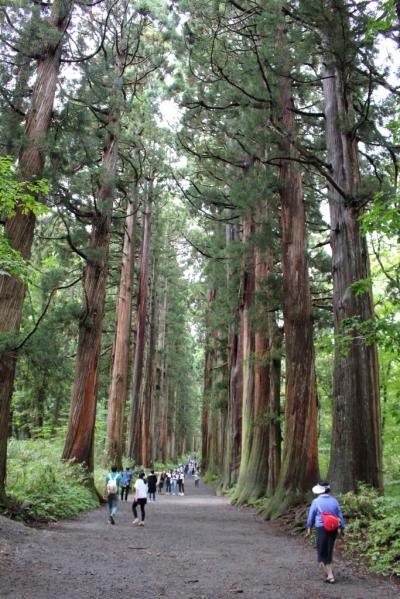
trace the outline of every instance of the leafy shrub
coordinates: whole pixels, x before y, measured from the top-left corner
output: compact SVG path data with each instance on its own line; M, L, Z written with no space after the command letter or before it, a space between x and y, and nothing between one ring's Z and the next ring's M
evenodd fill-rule
M203 478L203 480L205 483L214 484L212 485L218 484L220 483L220 479L219 475L210 473L206 473Z
M61 448L56 441L29 440L23 441L10 440L9 449L7 484L7 493L19 503L26 504L28 513L32 516L52 520L73 517L81 511L98 507L98 499L87 485L87 472L79 465L60 462Z
M375 491L365 486L360 486L359 494L349 493L341 497L341 503L343 511L348 522L347 539L346 545L348 549L366 558L371 569L382 574L400 576L400 523L398 515L400 511L400 496L378 496Z
M350 492L341 496L341 503L342 509L346 517L351 519L352 527L356 521L360 525L368 526L369 521L377 516L377 507L376 503L378 496L376 490L361 483L360 482L358 494Z

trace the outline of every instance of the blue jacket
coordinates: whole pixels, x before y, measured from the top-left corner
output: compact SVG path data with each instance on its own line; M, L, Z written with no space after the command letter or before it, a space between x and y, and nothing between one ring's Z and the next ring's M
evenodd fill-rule
M130 486L132 477L132 472L130 471L126 471L126 470L121 474L122 478L122 484L127 485L125 486Z
M339 528L344 528L346 527L343 515L341 509L337 500L328 494L322 494L313 500L310 508L307 520L307 529L311 528L313 525L318 528L323 526L321 514L322 512L326 512L336 515L340 520Z

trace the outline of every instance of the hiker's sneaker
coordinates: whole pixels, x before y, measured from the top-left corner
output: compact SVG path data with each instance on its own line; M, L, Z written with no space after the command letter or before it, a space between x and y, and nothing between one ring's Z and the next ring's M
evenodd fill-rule
M141 520L138 524L138 526L144 526L144 522L142 521Z
M110 520L109 518L111 524L113 525L115 524L115 520L114 520L113 516L110 516Z
M137 518L131 523L137 525L139 524L139 519Z

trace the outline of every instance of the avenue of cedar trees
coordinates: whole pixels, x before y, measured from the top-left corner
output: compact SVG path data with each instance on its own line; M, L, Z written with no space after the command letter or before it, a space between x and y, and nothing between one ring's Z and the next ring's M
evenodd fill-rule
M307 0L187 0L20 0L0 3L0 37L0 503L7 503L7 450L11 439L63 438L60 459L83 464L90 476L98 464L172 465L189 453L196 453L205 474L218 480L239 504L269 497L264 514L270 518L302 500L320 477L327 475L336 492L356 491L361 481L382 493L385 479L400 464L395 433L399 423L399 320L400 282L399 251L400 209L398 193L399 107L395 59L399 51L400 8L397 1Z

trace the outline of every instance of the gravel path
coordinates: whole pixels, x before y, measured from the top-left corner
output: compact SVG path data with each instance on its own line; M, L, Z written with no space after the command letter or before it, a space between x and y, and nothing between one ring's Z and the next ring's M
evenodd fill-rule
M197 490L190 480L186 485L186 496L158 496L156 502L147 505L146 525L142 527L132 526L131 501L120 503L115 527L108 524L106 507L90 512L74 520L57 523L44 530L34 530L0 518L0 597L10 599L113 599L120 597L131 599L181 598L188 599L224 599L236 596L253 599L399 599L399 587L377 577L357 575L347 563L339 563L336 568L337 585L326 585L317 564L314 549L305 540L292 538L280 532L278 525L265 522L249 510L237 510L224 499L214 496L211 489L201 484Z

